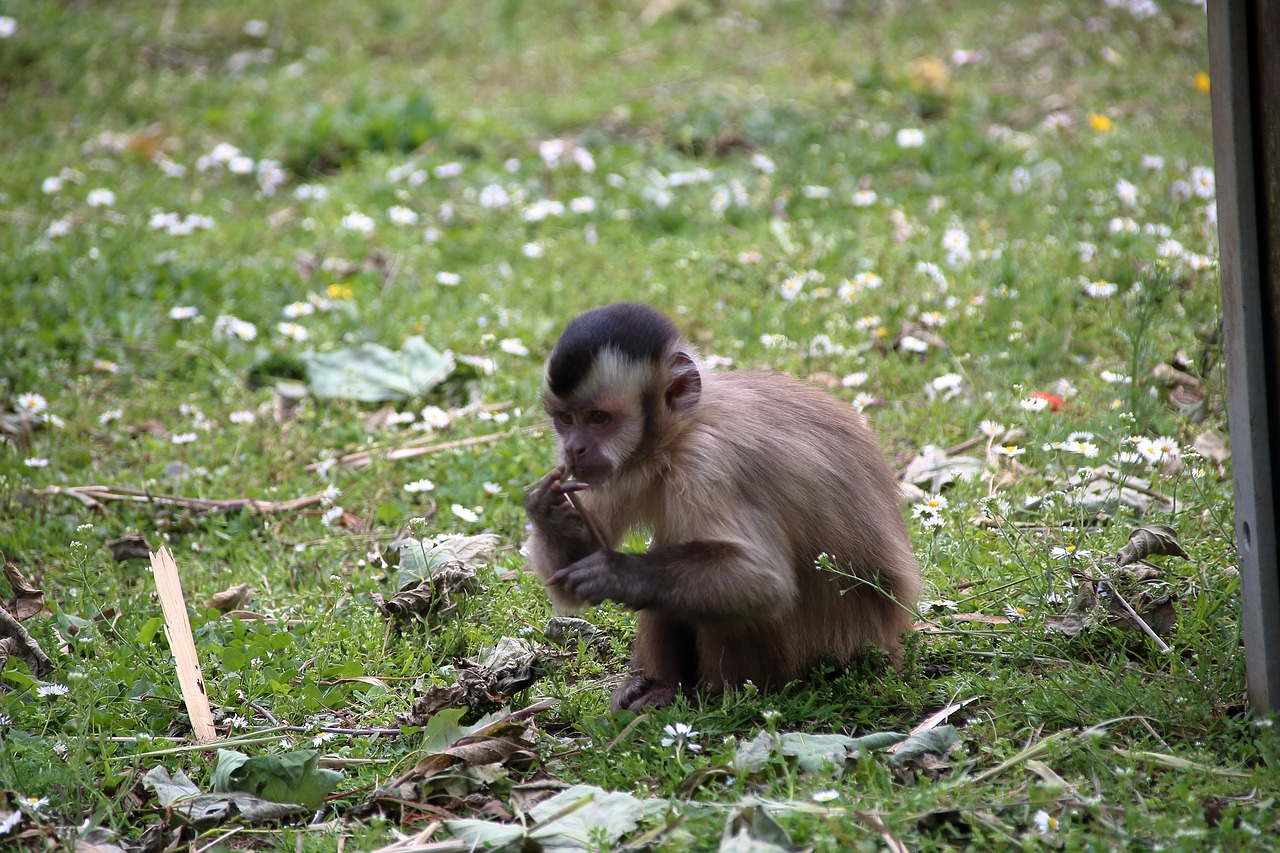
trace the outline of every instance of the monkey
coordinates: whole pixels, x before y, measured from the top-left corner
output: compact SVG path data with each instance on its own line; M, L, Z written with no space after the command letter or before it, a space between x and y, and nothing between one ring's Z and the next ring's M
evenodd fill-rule
M667 315L645 304L620 302L586 311L567 324L545 364L541 401L554 427L560 462L526 493L525 506L532 525L525 552L561 612L613 600L638 613L629 673L610 699L615 711L662 707L703 687L715 693L751 682L765 690L804 676L828 654L845 664L876 646L900 666L903 631L910 628L922 581L902 515L897 482L869 428L851 406L786 374L761 371L710 371ZM648 531L652 540L643 554L617 550L632 530ZM838 571L823 571L814 564L824 554Z

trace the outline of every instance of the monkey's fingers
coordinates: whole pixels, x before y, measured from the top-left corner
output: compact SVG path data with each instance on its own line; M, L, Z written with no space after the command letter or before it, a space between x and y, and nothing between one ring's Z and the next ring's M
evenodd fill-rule
M570 482L566 483L562 482L552 488L559 494L564 494L581 491L590 488L589 484L581 482Z

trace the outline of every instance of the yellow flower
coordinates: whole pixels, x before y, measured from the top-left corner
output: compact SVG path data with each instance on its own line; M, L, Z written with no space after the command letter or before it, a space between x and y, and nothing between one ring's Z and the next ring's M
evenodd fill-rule
M1113 127L1113 123L1110 118L1102 114L1096 113L1089 113L1087 119L1090 126L1094 131L1101 133L1108 133L1112 131Z
M352 299L354 296L354 291L350 284L338 282L340 283L333 283L328 286L326 291L329 298L334 299Z
M1202 93L1208 93L1210 90L1210 77L1208 73L1204 71L1197 71L1194 77L1194 83L1196 90Z

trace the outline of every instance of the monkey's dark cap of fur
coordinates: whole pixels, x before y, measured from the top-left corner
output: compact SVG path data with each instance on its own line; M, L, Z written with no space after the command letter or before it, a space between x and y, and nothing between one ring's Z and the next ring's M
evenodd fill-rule
M660 359L666 346L672 341L680 339L680 333L670 319L656 309L639 303L619 302L587 311L571 321L562 334L548 361L546 375L549 388L557 397L567 398L592 371L598 353L605 349L612 349L639 363L651 363Z

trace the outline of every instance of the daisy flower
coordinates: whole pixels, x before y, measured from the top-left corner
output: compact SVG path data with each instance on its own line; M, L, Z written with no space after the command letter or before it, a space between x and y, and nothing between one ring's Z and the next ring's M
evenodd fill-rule
M1216 192L1214 170L1209 167L1198 166L1191 169L1190 178L1190 183L1192 190L1196 196L1206 199L1213 198Z
M897 145L902 148L917 148L925 145L925 134L923 130L912 128L904 128L896 132L895 139Z
M499 342L500 349L506 353L518 356L528 356L530 353L528 347L524 345L520 339L516 338L507 338Z
M678 722L665 725L664 730L666 736L662 738L661 744L664 748L673 746L686 748L691 752L699 752L703 748L695 742L701 733L686 723Z
M464 521L470 523L474 523L478 521L479 515L476 511L459 504L451 504L451 511L455 516Z
M405 484L403 488L406 492L415 494L435 490L435 484L429 479L425 478Z
M1115 186L1115 194L1120 201L1127 206L1132 207L1137 205L1138 199L1137 187L1132 183L1123 179L1119 179Z
M1063 449L1070 452L1080 454L1087 458L1096 458L1099 453L1098 447L1091 442L1078 440L1076 441L1068 441L1065 445Z
M442 429L448 427L451 421L449 414L443 409L437 406L429 405L419 412L425 425L433 429Z
M944 496L940 494L927 495L913 506L912 511L914 516L918 517L925 514L938 514L948 506L948 499Z
M401 206L393 206L388 211L388 217L394 224L405 226L417 224L419 220L419 215L414 211L408 208Z
M803 289L805 280L803 276L794 275L785 279L781 284L779 289L782 297L786 300L790 301L795 299Z
M1006 427L1001 423L991 420L982 420L979 425L979 432L991 440L997 438L1005 433Z
M309 339L309 333L307 329L300 324L292 322L284 322L277 324L277 331L281 334L296 342L303 342Z
M344 230L354 231L360 233L368 234L373 232L375 228L375 223L373 219L367 215L358 211L353 211L342 218L340 225Z
M877 199L877 193L871 190L859 190L853 194L852 199L853 204L858 207L867 207L873 205Z
M46 410L48 405L45 397L37 393L31 392L20 394L17 400L17 411L25 417L32 417L40 414Z
M86 203L91 207L110 207L115 203L116 199L115 193L109 189L103 188L98 188L89 192L86 198Z

